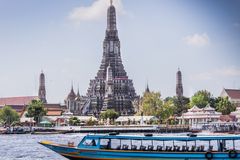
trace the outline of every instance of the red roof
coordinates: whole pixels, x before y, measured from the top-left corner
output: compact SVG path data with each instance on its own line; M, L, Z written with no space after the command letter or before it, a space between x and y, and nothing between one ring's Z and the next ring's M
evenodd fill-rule
M47 116L61 116L62 115L62 111L47 111Z
M0 106L11 105L28 105L32 100L37 99L38 99L38 96L26 96L22 97L12 97L0 98Z
M47 110L47 116L61 116L61 115L63 111L63 109L60 104L44 104L44 106Z
M45 109L46 108L50 108L55 109L53 108L58 109L62 109L62 106L59 104L44 104Z
M231 99L240 99L240 90L238 89L225 89L226 92Z

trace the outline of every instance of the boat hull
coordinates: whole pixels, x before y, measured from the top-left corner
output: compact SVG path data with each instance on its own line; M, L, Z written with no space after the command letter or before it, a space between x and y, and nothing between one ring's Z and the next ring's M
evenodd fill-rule
M82 149L75 147L70 147L66 145L55 144L50 142L41 142L39 143L59 154L69 159L76 160L155 160L159 159L163 160L164 159L181 160L188 159L186 160L207 159L214 159L229 160L229 153L227 152L176 152L170 151L172 152L160 151L144 151L122 150L109 150L99 149L101 150L95 149ZM239 159L240 159L240 153L237 153L236 157L231 159ZM210 158L206 158L207 155Z

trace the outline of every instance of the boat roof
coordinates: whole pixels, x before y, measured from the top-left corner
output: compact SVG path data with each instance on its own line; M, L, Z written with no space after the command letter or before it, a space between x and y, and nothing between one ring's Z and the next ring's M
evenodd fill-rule
M110 135L96 134L94 135L90 134L86 136L86 138L93 139L111 139L128 140L151 140L168 141L174 141L172 140L181 141L194 141L198 140L203 141L220 140L240 140L240 136L238 135L232 135L214 136L144 136L126 135Z

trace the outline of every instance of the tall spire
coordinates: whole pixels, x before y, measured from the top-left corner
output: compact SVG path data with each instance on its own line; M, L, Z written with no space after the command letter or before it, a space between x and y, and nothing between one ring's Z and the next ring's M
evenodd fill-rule
M81 99L81 97L79 91L79 86L78 89L77 94L75 100L76 101L80 101Z
M178 67L178 71L176 75L176 96L178 97L182 97L183 95L183 90L182 79L182 75L180 70Z
M115 8L112 3L112 1L110 1L110 5L107 11L107 31L113 30L111 31L117 30L116 25L116 12Z
M76 97L76 95L73 88L73 83L72 81L70 93L68 95L67 99L72 100L74 100Z
M149 93L150 91L148 83L147 82L147 86L145 90L145 93Z
M79 85L78 88L77 95L75 96L80 97L79 89Z
M113 3L113 2L114 1L110 0L110 5L114 4Z
M79 89L76 96L79 97L80 97L80 96Z
M47 103L46 96L45 81L45 76L42 70L40 75L39 82L39 87L38 96L40 100L44 103Z
M71 81L71 91L74 91L73 86L73 81Z

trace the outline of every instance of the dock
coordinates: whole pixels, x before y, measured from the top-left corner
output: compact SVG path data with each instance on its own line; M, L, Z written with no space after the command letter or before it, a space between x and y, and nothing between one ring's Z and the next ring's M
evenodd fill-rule
M107 126L67 126L47 127L32 127L32 129L24 127L17 127L19 128L1 130L0 134L29 134L27 133L36 134L56 134L77 133L108 133L112 132L123 133L177 133L190 132L189 126L171 125L165 126L167 125L136 125L120 126L111 125Z
M126 133L177 133L188 132L190 131L188 126L153 126L148 125L144 126L90 126L73 126L59 127L55 127L56 131L60 132L61 133L107 133L111 132Z

